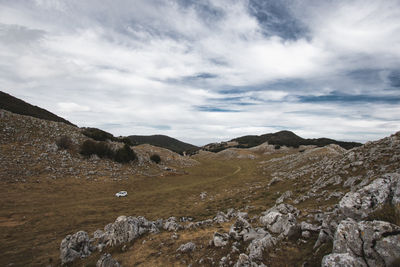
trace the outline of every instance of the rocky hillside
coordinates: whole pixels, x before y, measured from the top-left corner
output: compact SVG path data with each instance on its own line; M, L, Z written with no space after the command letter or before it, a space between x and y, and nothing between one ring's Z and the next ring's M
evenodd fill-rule
M138 261L147 266L162 265L163 261L175 266L293 266L399 266L400 260L400 132L376 142L370 142L360 147L347 151L336 145L319 148L309 148L302 152L284 154L258 163L260 171L264 174L265 181L247 185L246 194L249 205L242 211L231 209L218 212L215 217L200 221L194 221L190 218L169 218L150 221L142 217L120 216L116 220L90 235L82 230L62 240L60 250L62 262L66 263L104 251L111 251L107 248L120 247L122 250L113 250L115 255L103 254L97 262L97 266L108 266L105 262L113 262L114 266L119 266L113 255L125 264ZM272 199L274 203L260 212L250 205L256 203L260 193L264 197L262 202L267 203ZM205 200L209 197L206 193L201 193L200 198ZM156 248L159 252L151 254L152 248ZM141 256L137 253L151 253Z
M135 174L152 175L161 175L166 169L170 171L182 166L189 166L197 163L193 160L183 157L171 151L162 148L137 146L132 148L138 156L138 160L129 164L122 164L95 156L87 158L79 154L81 144L89 138L82 133L83 129L61 122L54 122L16 114L0 109L0 143L2 151L0 155L0 180L8 182L24 182L35 178L39 181L45 179L59 179L67 177L78 177L86 179L98 179L104 177L117 180L124 176ZM57 146L57 140L66 135L71 141L70 149L62 149ZM162 158L161 164L157 165L150 160L150 155L158 153ZM108 141L111 147L121 147L122 143Z
M32 116L33 117L51 121L60 122L75 126L75 125L68 121L48 111L37 106L34 106L22 100L0 91L0 109L10 111L17 114L24 115Z
M218 153L203 151L191 157L184 157L169 150L149 145L131 147L139 158L125 165L98 156L84 157L79 152L79 146L89 138L79 128L63 123L44 120L0 110L0 195L0 239L0 265L5 266L189 266L399 266L400 252L400 133L348 150L334 144L323 147L314 146L280 147L266 143L250 148L230 148ZM71 145L65 149L58 145L59 137L70 137ZM115 150L125 144L108 140L107 144ZM122 189L128 192L128 197L118 198L114 194ZM158 165L149 159L154 154L160 155L161 161Z
M361 143L354 142L350 142L338 141L331 139L327 138L309 139L305 139L297 135L290 131L280 131L280 132L264 134L262 135L249 135L236 138L228 142L217 143L209 144L203 147L204 150L214 152L218 152L228 148L251 148L266 143L274 145L278 148L282 146L298 148L300 146L315 146L322 147L331 144L335 144L340 146L346 149L350 149L356 147L361 146Z
M199 147L189 144L168 136L162 135L141 136L139 135L132 135L128 137L134 144L147 144L160 147L168 149L175 152L183 155L184 153L189 155L199 150Z

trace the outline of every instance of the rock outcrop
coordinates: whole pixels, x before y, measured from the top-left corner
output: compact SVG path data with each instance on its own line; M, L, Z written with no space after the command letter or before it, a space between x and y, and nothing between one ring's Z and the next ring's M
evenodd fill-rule
M400 174L393 173L385 175L381 178L375 180L368 185L354 192L350 192L345 195L339 203L339 208L345 216L355 219L364 219L371 213L382 208L383 205L387 203L394 205L398 205L400 202Z
M392 266L393 263L400 258L400 227L383 221L365 221L357 222L350 218L340 223L335 234L333 246L333 253L325 256L322 262L322 266Z
M92 251L91 243L89 237L87 233L83 231L79 231L72 235L66 236L62 241L60 247L60 257L62 264L70 263L79 258L84 258L90 255Z
M262 217L260 217L260 223L264 226L271 232L276 234L280 234L282 233L285 237L293 233L293 231L298 231L299 228L297 224L296 217L298 213L298 210L292 206L288 204L280 204L277 206L275 206L268 210L264 212Z
M109 246L113 246L132 241L144 234L149 233L155 233L159 231L159 230L155 222L149 221L143 217L119 216L114 223L109 224L105 226L104 230L104 234L101 241Z
M101 257L97 262L96 265L96 267L121 267L121 266L116 260L112 258L111 254L104 253Z

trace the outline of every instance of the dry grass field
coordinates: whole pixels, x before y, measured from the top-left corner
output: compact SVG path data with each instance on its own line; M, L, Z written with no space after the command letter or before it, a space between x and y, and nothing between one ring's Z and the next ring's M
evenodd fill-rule
M66 177L60 180L50 180L39 183L34 182L39 178L35 177L25 183L3 183L0 188L1 197L0 202L1 207L0 216L1 255L0 262L7 265L12 263L16 266L42 266L50 262L58 262L60 241L67 235L80 230L92 232L115 220L119 215L143 216L152 220L159 218L189 216L197 220L211 218L220 210L225 210L229 208L243 208L248 205L258 205L259 209L265 209L272 205L268 203L268 199L262 199L256 194L251 197L247 198L250 185L267 184L269 180L258 172L257 163L262 159L256 160L243 159L237 160L207 159L200 160L201 164L184 170L187 174L154 177L132 176L120 181L114 181L105 177L98 177L98 181L90 181L77 177ZM113 195L120 190L128 191L128 198L117 198ZM207 192L207 197L203 202L199 196L201 192Z

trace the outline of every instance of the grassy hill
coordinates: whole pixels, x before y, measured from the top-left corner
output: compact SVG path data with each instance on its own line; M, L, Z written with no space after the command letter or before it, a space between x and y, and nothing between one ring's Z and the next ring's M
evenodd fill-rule
M149 136L132 135L127 137L134 143L137 144L148 144L168 149L177 153L182 154L185 152L188 154L191 154L200 149L199 148L199 147L186 143L183 142L165 135L153 135Z
M77 126L70 122L46 110L36 106L34 106L22 100L0 91L0 109L7 110L14 113L22 115L26 115L37 118L52 121L58 122L62 122L70 125Z
M305 139L296 135L290 131L281 131L279 132L266 134L258 136L256 135L250 135L236 138L231 141L235 141L239 143L239 147L247 148L256 146L266 142L270 144L283 146L298 147L301 145L315 145L321 147L331 144L336 144L346 149L349 149L363 145L361 143L353 142L348 142L338 141L331 139L326 138L310 139Z

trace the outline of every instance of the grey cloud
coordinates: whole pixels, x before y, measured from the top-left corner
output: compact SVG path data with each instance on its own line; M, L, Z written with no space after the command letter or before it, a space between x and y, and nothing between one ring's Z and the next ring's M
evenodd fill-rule
M6 45L28 45L33 42L35 42L39 40L45 36L46 32L42 30L35 29L31 29L20 25L16 25L0 24L0 42Z

